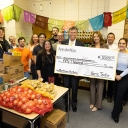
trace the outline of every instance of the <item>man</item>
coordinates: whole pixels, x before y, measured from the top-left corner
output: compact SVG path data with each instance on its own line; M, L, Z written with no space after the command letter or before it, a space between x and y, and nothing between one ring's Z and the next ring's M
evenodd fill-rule
M53 27L52 31L52 35L53 35L51 39L48 40L53 44L57 42L58 41L57 36L58 31L59 33L59 29L57 27Z
M24 76L28 78L29 79L30 78L30 74L29 73L31 70L31 62L32 54L30 50L26 48L25 47L25 43L26 41L24 37L20 37L18 40L19 47L15 48L14 51L19 52L21 52L21 62L24 66Z
M8 52L8 49L10 49L10 46L7 40L5 40L4 35L5 37L5 33L3 28L0 28L0 58L3 58L3 54L4 52Z
M63 79L64 85L65 87L70 88L70 84L71 85L72 91L72 108L73 112L76 112L77 110L77 97L78 87L78 83L79 81L78 76L68 75L63 75ZM73 28L72 26L69 30L69 36L70 38L63 41L62 40L62 44L66 44L72 46L84 46L84 44L76 39L78 31L78 30L77 28L73 26ZM66 104L65 110L68 111L68 106L69 108L68 103L68 93L65 97L65 106Z
M33 53L33 59L36 65L36 60L38 52L41 50L42 50L43 44L46 39L46 35L44 33L40 33L38 36L39 44L38 45L34 47L33 51L32 55Z
M17 48L18 46L16 43L16 38L14 36L10 36L9 39L10 44L10 48L13 49Z
M64 39L64 34L62 32L58 32L57 37L58 41L56 43L52 44L53 49L56 53L57 44L61 44ZM55 85L61 85L62 75L60 74L56 74L55 77L56 77L55 80Z
M110 32L107 36L107 43L109 47L110 50L118 50L118 45L117 45L114 43L115 37L114 33L112 33ZM107 101L111 103L112 102L113 92L113 86L112 88L113 81L108 81L108 90L107 97Z
M62 32L58 32L57 37L58 41L56 43L52 44L53 50L56 51L57 45L57 44L61 44L64 39L64 34Z

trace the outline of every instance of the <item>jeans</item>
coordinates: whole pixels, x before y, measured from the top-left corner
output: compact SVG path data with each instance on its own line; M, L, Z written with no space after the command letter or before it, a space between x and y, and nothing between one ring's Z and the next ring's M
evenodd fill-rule
M30 74L28 72L24 72L24 76L28 78L29 80L30 78Z

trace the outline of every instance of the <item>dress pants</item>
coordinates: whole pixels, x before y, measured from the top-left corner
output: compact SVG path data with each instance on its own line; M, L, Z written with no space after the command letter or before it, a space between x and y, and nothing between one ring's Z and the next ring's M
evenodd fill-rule
M77 76L67 75L63 75L63 79L64 87L69 88L69 91L71 86L72 90L72 106L76 106L77 102L77 98L78 86L78 82L79 78ZM66 94L65 97L65 104L68 105L68 94Z
M35 64L31 64L31 68L32 78L33 80L37 79L36 67Z
M115 118L119 118L119 115L122 110L122 102L124 95L128 88L128 75L125 76L120 79L122 80L117 81L116 79L113 85L114 93L114 105L112 113L112 116ZM116 71L117 75L118 75L122 73L123 72L118 70Z
M112 98L113 96L113 85L114 81L109 81L108 79L108 88L107 97L108 97Z
M102 107L102 100L104 85L104 80L100 79L91 78L90 81L90 104L94 105L97 109L101 109Z

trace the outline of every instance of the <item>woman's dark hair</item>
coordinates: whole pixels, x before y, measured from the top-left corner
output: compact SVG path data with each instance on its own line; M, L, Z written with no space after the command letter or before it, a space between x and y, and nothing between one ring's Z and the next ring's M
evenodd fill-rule
M122 40L124 40L126 44L127 47L128 40L125 38L120 38L118 42L118 44L119 46L119 42Z
M45 33L39 33L38 35L38 39L41 35L44 35L45 39L46 37Z
M37 54L42 54L42 60L43 64L44 64L47 54L47 52L45 48L45 45L48 41L50 45L51 46L50 51L49 51L52 57L54 57L54 50L53 50L51 42L48 40L46 40L43 44L42 50Z
M37 34L33 34L31 37L30 43L31 47L34 43L33 40L33 36L36 35L37 35L38 38L38 35Z
M104 45L105 43L104 39L103 39L102 35L99 31L95 31L92 36L92 46L95 46L94 35L95 34L97 34L100 40L100 46Z

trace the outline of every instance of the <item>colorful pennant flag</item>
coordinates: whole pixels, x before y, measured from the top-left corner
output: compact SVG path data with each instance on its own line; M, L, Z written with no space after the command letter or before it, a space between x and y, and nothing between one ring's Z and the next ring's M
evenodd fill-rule
M75 25L78 29L79 30L88 30L89 24L88 20L84 20L82 21L77 21L76 20Z
M3 15L5 21L9 21L9 20L13 19L13 7L12 6L8 6L8 7L3 9L2 11L2 15Z
M15 21L19 21L22 10L22 9L17 6L13 5L12 4L13 8L13 18Z
M104 22L103 18L103 14L99 15L93 18L89 19L89 21L94 31L95 30L96 31L102 29L103 27L103 20Z
M55 27L56 27L60 30L62 30L62 28L64 23L65 22L61 20L57 20L55 19L49 18L48 23L48 30L51 31L52 31L52 28Z
M127 5L126 17L127 19L128 17L128 7Z
M36 15L36 17L35 26L40 27L43 29L45 29L48 23L48 20L49 18L42 16Z
M111 12L104 12L104 26L107 27L112 25L112 19Z
M70 30L68 29L75 25L75 22L73 21L64 21L63 31L64 30Z
M35 14L29 12L24 10L24 20L25 22L29 22L33 24L34 22L35 24Z
M112 23L115 24L119 22L121 22L121 21L126 19L126 13L127 7L125 7L121 9L120 10L113 13L113 19Z
M0 11L0 24L3 23L3 17L1 13L1 9Z

